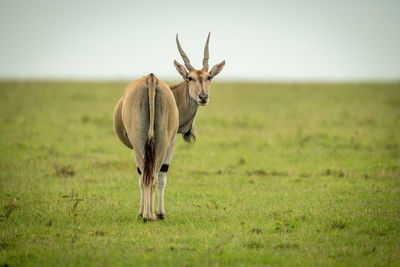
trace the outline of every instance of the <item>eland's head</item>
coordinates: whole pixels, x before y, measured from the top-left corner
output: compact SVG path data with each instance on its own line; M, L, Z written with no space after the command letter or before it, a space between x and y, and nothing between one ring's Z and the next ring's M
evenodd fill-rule
M209 57L209 52L208 48L210 33L209 34L205 45L204 52L203 65L202 69L198 70L193 67L190 63L189 59L183 50L181 46L178 37L178 33L176 36L176 40L178 49L181 56L184 62L185 67L178 63L175 59L174 64L178 72L183 78L188 85L190 97L198 103L198 104L203 106L208 104L209 98L209 93L210 83L213 78L222 70L225 64L225 61L220 62L222 63L217 64L209 71L208 61Z

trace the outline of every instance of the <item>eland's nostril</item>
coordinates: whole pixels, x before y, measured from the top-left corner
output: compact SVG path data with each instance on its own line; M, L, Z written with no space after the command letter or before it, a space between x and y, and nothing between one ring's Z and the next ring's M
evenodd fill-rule
M199 96L200 100L203 100L204 101L208 99L208 95L204 93L201 93Z

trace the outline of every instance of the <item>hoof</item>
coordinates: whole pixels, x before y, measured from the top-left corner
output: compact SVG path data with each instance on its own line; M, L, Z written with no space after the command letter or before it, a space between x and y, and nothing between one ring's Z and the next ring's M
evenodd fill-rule
M149 219L143 218L143 223L151 222L155 220L151 218L149 218Z
M137 218L139 219L139 220L143 218L143 214L139 214Z
M165 214L157 214L157 218L160 220L164 220L165 218Z

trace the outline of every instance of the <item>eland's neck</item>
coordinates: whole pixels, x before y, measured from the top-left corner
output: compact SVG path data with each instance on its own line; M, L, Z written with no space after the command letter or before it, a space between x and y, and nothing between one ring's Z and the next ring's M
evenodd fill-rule
M195 118L199 104L191 98L189 94L189 90L187 82L184 81L180 83L170 87L174 95L176 103L178 108L179 114L179 124L178 133L184 133L188 132L192 128Z

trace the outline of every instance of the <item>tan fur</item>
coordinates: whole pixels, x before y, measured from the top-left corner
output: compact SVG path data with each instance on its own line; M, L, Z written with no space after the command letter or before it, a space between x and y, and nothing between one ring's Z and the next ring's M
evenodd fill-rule
M184 133L188 131L192 128L199 104L190 96L189 91L188 85L186 82L182 82L178 84L170 87L174 95L177 106L179 113L179 124L178 133Z
M147 80L147 86L149 106L149 128L144 148L144 156L143 165L144 167L142 171L142 178L143 184L147 186L152 183L156 176L155 171L155 166L157 158L157 154L155 148L154 128L155 114L155 103L156 87L158 84L156 79L154 75L150 73L150 77Z
M127 133L122 121L122 114L121 116L122 108L122 104L123 98L122 96L115 107L113 115L114 123L114 129L121 142L128 147L128 148L133 149L132 145L129 140L127 136Z
M144 149L147 139L153 134L155 142L155 153L157 157L155 164L154 172L151 179L152 183L148 185L144 184L144 200L143 217L146 221L154 219L154 195L157 182L156 178L164 160L167 150L174 139L178 128L178 122L179 118L177 108L173 94L167 85L153 75L148 75L129 84L125 89L124 94L118 103L114 111L114 128L118 136L123 143L133 149L137 167L142 171L145 169L144 162ZM150 89L153 82L156 84L154 94ZM151 99L155 100L151 104Z
M184 61L186 68L175 60L174 64L178 72L187 83L187 87L189 94L193 100L198 102L199 105L205 105L208 103L208 99L202 99L202 96L208 98L210 82L223 68L225 64L225 61L223 61L212 68L210 72L208 70L208 64L209 54L208 47L210 36L209 32L204 51L203 66L201 70L196 70L190 63L190 61L183 49L180 43L178 38L178 34L176 35L176 39L178 50L182 57Z
M114 110L114 129L121 142L133 150L137 166L141 171L147 163L146 176L151 173L151 177L144 183L143 178L144 172L140 178L141 196L140 213L146 221L154 219L154 195L157 182L157 174L159 181L159 201L157 216L162 219L164 218L164 191L166 183L166 172L159 173L162 163L169 165L172 159L174 148L176 133L182 133L185 140L189 141L195 138L192 129L199 105L207 105L210 82L224 67L225 61L217 64L208 72L208 52L209 34L205 45L203 63L203 68L199 70L194 69L179 43L178 36L176 38L178 49L185 63L187 70L175 60L174 65L184 81L170 88L164 83L151 74L129 84L125 89L124 94L117 104Z
M176 39L178 50L184 60L186 68L175 60L174 63L175 68L182 77L184 81L176 85L171 86L179 111L179 126L178 133L182 133L185 141L191 142L196 139L192 130L195 118L199 105L207 105L209 98L210 81L224 68L225 61L222 62L214 66L210 72L208 70L208 64L209 56L208 47L210 35L209 33L204 50L203 68L199 70L195 69L190 63L189 59L183 50L179 42L178 36L177 34Z

